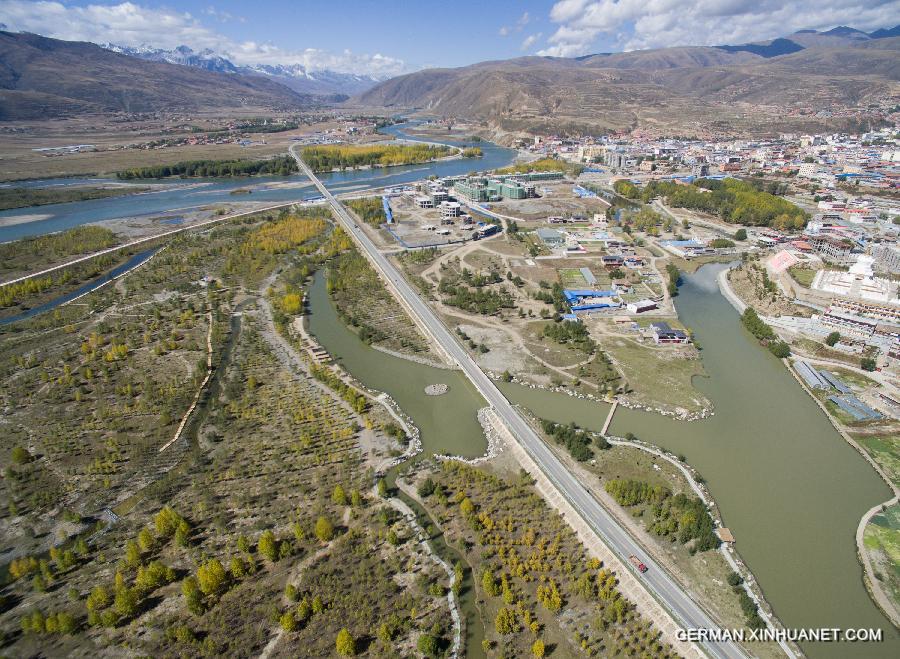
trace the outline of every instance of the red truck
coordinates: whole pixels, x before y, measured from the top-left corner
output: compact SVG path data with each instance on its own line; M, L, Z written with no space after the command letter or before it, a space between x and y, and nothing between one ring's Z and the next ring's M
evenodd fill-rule
M641 562L636 556L632 555L628 558L631 562L641 573L645 573L648 569L646 565L642 562Z

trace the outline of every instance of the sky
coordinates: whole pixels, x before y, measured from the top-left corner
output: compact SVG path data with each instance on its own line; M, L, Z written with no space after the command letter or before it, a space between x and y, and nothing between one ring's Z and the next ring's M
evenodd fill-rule
M122 2L115 0L0 0L0 25L7 30L32 32L55 38L132 46L148 45L168 49L184 44L196 50L208 48L238 64L302 64L313 71L322 69L387 77L424 68L461 66L480 61L532 55L571 57L594 53L685 45L737 44L785 36L799 29L826 30L842 24L868 31L900 24L900 0L556 0L263 0L183 0Z

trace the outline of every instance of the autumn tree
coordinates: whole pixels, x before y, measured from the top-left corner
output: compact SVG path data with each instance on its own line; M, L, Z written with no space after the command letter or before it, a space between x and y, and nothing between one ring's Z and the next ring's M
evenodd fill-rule
M335 505L342 506L347 505L347 497L345 492L343 488L339 483L334 488L332 495L332 501Z
M290 632L294 631L297 627L297 621L292 612L288 611L281 615L280 620L280 625L285 632Z
M322 542L328 542L334 538L334 528L331 522L325 516L320 516L317 520L315 527L315 536Z
M182 592L185 598L187 607L190 612L196 615L202 614L203 610L203 598L197 580L194 576L189 576L182 581Z
M227 578L227 574L223 565L218 559L214 558L199 566L197 573L197 581L200 589L205 595L210 596L216 595L221 591L225 584Z
M342 628L339 632L336 638L336 650L338 655L346 657L354 656L356 653L355 641L347 628Z
M260 536L257 547L259 553L270 561L275 562L278 557L278 544L272 531L271 530L267 530Z

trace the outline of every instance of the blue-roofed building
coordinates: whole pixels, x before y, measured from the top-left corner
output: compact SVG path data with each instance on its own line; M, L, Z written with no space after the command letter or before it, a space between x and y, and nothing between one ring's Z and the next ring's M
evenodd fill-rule
M598 298L609 298L617 295L616 290L576 290L566 289L562 292L570 304L580 304Z
M882 415L865 404L854 396L850 395L844 395L840 396L832 395L828 400L835 404L842 410L854 417L857 421L880 419Z
M818 372L830 385L843 394L851 393L851 389L829 371L825 370L819 370Z
M800 360L795 363L795 369L810 389L821 389L826 390L831 388L830 383L815 369L808 363L808 362Z

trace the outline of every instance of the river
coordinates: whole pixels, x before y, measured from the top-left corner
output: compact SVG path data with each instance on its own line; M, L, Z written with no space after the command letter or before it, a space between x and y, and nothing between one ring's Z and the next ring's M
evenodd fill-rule
M37 315L54 309L83 296L97 289L120 276L139 266L152 257L161 248L155 247L133 255L125 262L89 282L66 294L58 297L13 316L0 318L0 326L22 321Z
M0 212L0 242L65 230L86 223L128 218L152 218L186 212L217 203L264 202L274 204L318 197L319 193L304 176L297 174L290 176L269 176L226 178L204 178L134 181L128 183L140 187L151 187L150 191L137 194L27 208L12 209ZM331 192L336 193L403 184L422 179L432 174L441 177L506 166L515 158L515 151L486 142L471 142L459 140L445 140L457 146L479 146L484 157L476 159L454 159L416 165L346 171L319 175ZM105 180L92 178L73 179L60 178L26 182L28 187L47 187L79 185L98 185ZM411 140L419 139L403 133L404 123L380 129L384 133ZM254 191L249 195L232 195L233 190L248 189ZM23 216L35 216L44 218L25 222L16 221ZM11 186L27 185L16 183Z
M696 331L708 377L695 383L715 404L716 415L700 422L682 422L651 413L619 407L610 432L617 435L629 433L685 456L705 477L727 526L735 533L739 553L756 576L775 612L787 627L883 628L886 642L846 646L831 644L803 645L804 652L813 657L895 657L900 651L900 638L871 600L862 583L862 570L856 555L854 534L861 515L873 505L890 497L889 489L861 457L835 431L821 411L783 367L742 328L738 315L717 290L716 276L726 265L714 264L686 277L675 303L682 321ZM319 275L310 290L310 332L362 383L390 394L421 429L424 453L449 452L472 455L485 447L474 413L484 402L457 373L424 366L370 349L340 322L325 292L324 279ZM607 405L512 384L501 384L505 396L540 416L600 431L608 409ZM424 396L423 387L432 382L450 383L452 393L437 397Z

